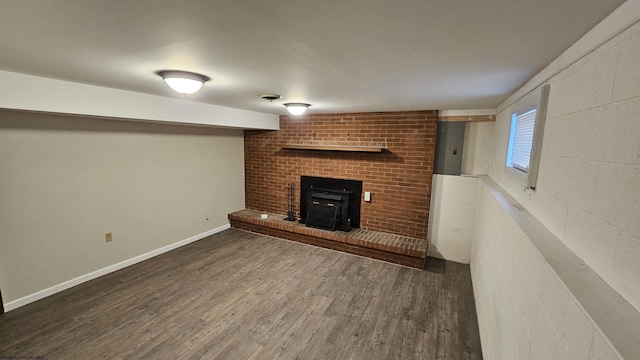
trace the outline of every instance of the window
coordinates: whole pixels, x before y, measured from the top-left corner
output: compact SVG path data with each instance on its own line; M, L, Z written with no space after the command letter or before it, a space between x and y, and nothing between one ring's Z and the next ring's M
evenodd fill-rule
M517 112L512 115L511 127L509 145L507 160L507 165L525 173L529 170L530 157L534 134L534 128L537 110L537 103L523 109Z
M506 165L510 168L514 169L526 175L526 188L535 189L542 144L542 138L546 113L549 91L549 85L545 85L517 101L512 107L517 110L512 114L509 142Z

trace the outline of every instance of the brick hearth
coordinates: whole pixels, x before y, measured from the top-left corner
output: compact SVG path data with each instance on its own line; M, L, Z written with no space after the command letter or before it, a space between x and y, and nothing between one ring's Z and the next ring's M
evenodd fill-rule
M428 243L426 239L422 239L362 229L354 229L349 232L331 231L306 227L304 224L283 220L287 215L263 212L256 210L245 209L227 215L232 227L317 246L359 255L398 264L420 269L424 269ZM261 219L260 215L264 213L268 214L268 219Z

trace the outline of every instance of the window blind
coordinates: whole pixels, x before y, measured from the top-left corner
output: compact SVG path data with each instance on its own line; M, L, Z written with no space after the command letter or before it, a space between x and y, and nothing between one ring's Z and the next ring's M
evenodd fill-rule
M530 162L531 151L533 140L536 116L536 107L534 106L522 110L513 116L511 143L510 146L510 161L509 165L525 173L528 171Z

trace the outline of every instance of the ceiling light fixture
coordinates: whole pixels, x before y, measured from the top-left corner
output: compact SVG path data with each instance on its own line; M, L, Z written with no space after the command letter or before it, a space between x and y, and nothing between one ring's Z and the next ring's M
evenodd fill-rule
M198 91L202 87L204 83L210 80L210 78L201 74L191 72L174 70L164 70L156 72L157 75L161 76L170 88L179 93L186 94L192 94Z
M290 114L295 115L300 115L304 113L310 105L311 104L301 103L287 103L283 105L286 107Z

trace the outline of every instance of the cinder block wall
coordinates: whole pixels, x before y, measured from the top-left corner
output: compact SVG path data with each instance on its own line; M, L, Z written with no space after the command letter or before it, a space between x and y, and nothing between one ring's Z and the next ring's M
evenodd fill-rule
M615 360L620 359L604 334L591 319L562 281L555 273L524 232L491 192L484 182L480 180L475 242L472 254L471 269L479 323L482 323L481 336L484 357L488 359L575 359L594 360L598 359Z
M508 107L498 114L494 129L494 140L489 175L547 227L553 233L636 308L640 310L640 264L638 258L640 248L640 60L640 21L552 78L549 82L551 86L538 181L535 192L523 191L523 186L508 176L505 170L505 160L512 107Z
M474 225L476 214L478 177L445 175L438 174L433 176L432 205L429 232L429 239L428 256L440 258L465 264L469 264L472 244L474 237Z
M287 208L287 184L294 181L299 189L301 175L358 180L363 181L363 190L372 192L372 202L362 202L361 217L361 227L373 230L426 239L429 214L438 111L411 111L403 112L324 114L301 116L280 116L280 131L245 131L245 168L246 208L286 214ZM380 153L283 149L288 144L322 144L350 146L386 145L387 150ZM299 191L296 195L296 211L299 215Z
M550 231L636 309L640 309L640 261L640 133L640 61L640 23L639 21L548 80L551 87L538 181L536 191L525 191L523 185L507 175L505 164L512 107L508 106L498 114L494 126L489 176ZM619 359L606 336L589 321L574 299L558 281L533 246L485 189L481 190L471 262L471 268L483 350L485 358L498 359ZM638 312L629 311L629 317L636 317Z

